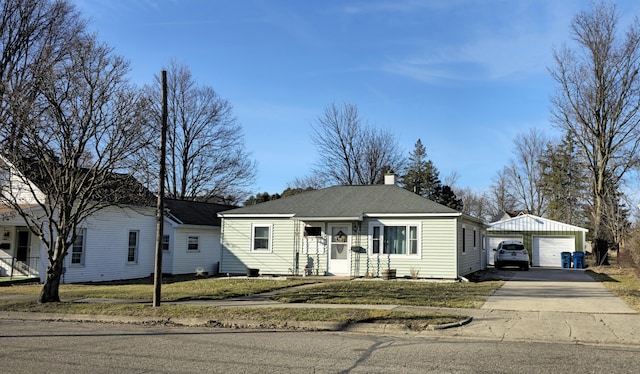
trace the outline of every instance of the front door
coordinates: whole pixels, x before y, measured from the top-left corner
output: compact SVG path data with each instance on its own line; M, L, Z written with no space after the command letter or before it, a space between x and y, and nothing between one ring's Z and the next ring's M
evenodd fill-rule
M26 262L28 257L29 247L30 243L29 242L30 235L28 230L23 228L18 228L17 232L16 255L15 254L16 260Z
M350 250L350 226L346 225L331 225L329 228L330 237L329 238L329 255L328 272L332 275L350 275L350 258L349 254Z

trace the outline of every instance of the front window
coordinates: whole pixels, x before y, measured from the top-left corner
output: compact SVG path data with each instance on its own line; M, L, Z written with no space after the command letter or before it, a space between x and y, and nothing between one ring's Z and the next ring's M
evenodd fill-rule
M74 242L72 247L71 258L71 263L73 264L84 265L84 250L85 244L84 240L85 236L85 229L83 229L76 235L76 239Z
M271 225L254 225L252 232L252 251L271 251Z
M127 260L129 263L133 263L137 262L138 244L138 231L129 231L128 250Z
M419 247L418 230L418 226L413 224L397 225L378 225L372 226L372 238L371 249L373 254L398 255L418 255Z

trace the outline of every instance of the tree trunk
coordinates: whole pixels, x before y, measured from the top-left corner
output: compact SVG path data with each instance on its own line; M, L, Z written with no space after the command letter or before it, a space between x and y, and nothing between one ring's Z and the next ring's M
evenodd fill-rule
M596 259L596 265L598 266L605 265L609 265L608 258L608 243L606 239L595 238L592 248L593 253Z
M40 294L39 301L41 303L56 302L60 302L59 291L60 282L62 274L63 266L63 259L62 258L55 260L51 261L51 264L47 267L46 278L43 287Z

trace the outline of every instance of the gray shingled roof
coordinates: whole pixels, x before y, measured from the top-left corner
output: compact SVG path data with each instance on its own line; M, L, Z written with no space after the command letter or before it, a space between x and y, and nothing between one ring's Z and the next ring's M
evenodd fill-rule
M393 185L368 185L364 186L337 186L302 193L275 200L231 210L224 212L221 216L234 215L241 215L252 216L280 214L306 218L323 217L346 218L359 217L365 214L450 214L460 213L455 210L422 197L404 189Z

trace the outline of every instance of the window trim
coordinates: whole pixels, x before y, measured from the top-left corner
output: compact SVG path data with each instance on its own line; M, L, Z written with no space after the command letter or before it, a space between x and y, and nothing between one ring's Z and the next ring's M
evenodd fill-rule
M86 232L87 232L86 228L81 228L79 233L77 233L76 242L73 243L71 247L71 254L70 258L71 266L85 266L86 244ZM82 239L81 248L80 252L75 252L76 244L79 237L83 238ZM74 255L80 253L80 258L79 262L74 262Z
M129 230L128 233L127 242L128 240L127 247L127 264L137 264L138 262L139 244L140 231L138 230ZM134 256L133 260L130 260L131 250L132 249L131 242L131 234L134 233L136 237L136 241L133 248L134 251L133 256Z
M187 242L186 251L192 253L200 252L200 246L199 235L187 235ZM190 241L193 237L196 241L195 243L196 247L195 249L191 249L190 246L191 245Z
M250 252L261 253L273 253L273 248L272 244L273 240L273 224L264 224L252 223L251 228L251 233ZM255 248L255 244L256 236L255 237L256 228L267 228L268 230L267 244L267 248ZM264 237L260 239L265 239Z
M379 256L395 258L421 258L422 254L422 221L400 221L376 220L369 222L368 241L369 246L368 253L371 256ZM385 253L384 236L384 227L405 227L406 231L406 254L393 254ZM416 247L416 254L409 253L411 250L411 227L415 227L416 239L415 237ZM378 253L374 252L374 244L377 239L378 243ZM379 238L374 238L374 234L377 227Z

